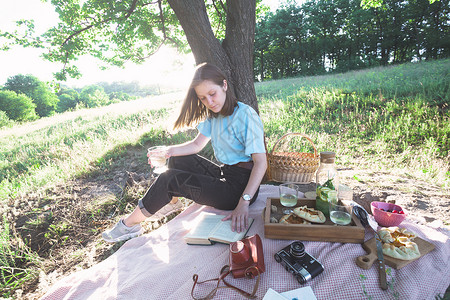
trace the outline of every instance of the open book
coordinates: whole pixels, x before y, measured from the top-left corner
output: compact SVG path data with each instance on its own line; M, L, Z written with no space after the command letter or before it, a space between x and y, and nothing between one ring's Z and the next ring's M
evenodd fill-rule
M228 243L234 242L240 240L245 237L254 220L255 219L249 218L249 225L247 229L239 233L231 231L231 220L223 221L222 220L226 215L201 214L197 223L194 227L188 234L184 236L184 239L187 244L210 245L216 242L230 244Z

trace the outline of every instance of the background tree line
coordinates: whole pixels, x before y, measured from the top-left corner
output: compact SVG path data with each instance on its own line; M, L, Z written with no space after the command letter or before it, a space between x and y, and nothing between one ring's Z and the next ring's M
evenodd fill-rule
M184 19L181 25L187 38L192 37L190 44L197 62L210 61L224 67L240 88L234 92L257 110L253 83L246 79L244 84L239 78L272 79L303 75L314 75L329 72L339 72L387 64L448 57L450 52L449 19L449 0L380 1L376 0L313 0L299 6L289 2L273 13L249 0L240 6L232 1L217 7L201 0L193 1L171 0L169 4L179 18ZM9 78L0 94L0 124L10 120L25 121L83 107L95 107L129 99L129 95L139 97L159 93L158 89L147 89L139 87L137 82L129 84L101 83L78 89L63 87L55 94L54 89L30 75L17 75ZM149 25L168 21L160 15L166 12L168 17L173 15L162 8L160 1L158 7L132 0L133 5L126 10L122 7L117 8L124 16L117 19L111 17L80 30L72 28L73 22L69 22L65 31L51 31L58 39L60 34L95 44L98 40L92 38L93 34L105 30L116 36L117 30L112 33L108 31L108 22L128 22L129 16L139 18L140 14L155 13L158 22L140 23L138 27L146 32ZM95 11L104 9L101 1L91 0L81 7L64 5L60 18L63 22L84 13L90 16ZM58 57L66 64L65 58L73 56L68 53L81 51L77 45L63 43L60 56L51 51L51 61L59 61ZM0 32L0 36L6 37L22 45L30 46L31 41L13 34ZM125 23L124 39L115 41L126 52L128 48L124 41L130 41L127 26L137 26L135 22ZM203 29L208 30L208 40L196 40L199 35L196 31L200 25ZM261 19L256 26L256 34L253 47L252 26L247 26L249 22L254 24L254 15ZM202 20L199 24L190 22L199 11L212 13L207 15L202 14ZM174 30L174 37L164 36L161 43L183 36L182 31ZM211 24L206 22L208 15L218 27L218 32L212 32ZM361 2L369 2L378 7L361 8ZM153 38L151 34L142 38L152 44ZM232 65L240 68L231 68L228 58L237 58ZM214 18L226 12L227 18ZM32 31L33 22L25 22ZM254 60L254 68L246 62ZM116 56L126 61L129 57ZM245 66L237 61L246 61ZM234 22L238 15L240 22ZM74 70L72 66L64 71ZM199 5L196 10L192 3ZM180 24L171 19L172 24ZM226 39L225 31L230 33ZM244 48L235 46L245 44ZM189 13L183 14L188 7ZM72 40L66 37L68 43ZM106 57L100 57L110 62ZM214 56L216 52L222 54Z
M275 12L269 12L256 24L254 62L254 72L256 80L273 79L303 75L315 75L330 72L340 72L382 65L394 64L429 59L445 58L450 56L450 11L449 0L442 0L432 3L428 0L410 0L404 1L384 0L380 6L367 9L361 7L361 0L312 0L300 6L290 2L284 5Z
M122 101L126 101L150 95L156 95L161 93L159 86L155 85L149 86L140 86L139 82L135 81L131 82L114 82L112 83L102 82L90 85L80 88L71 88L62 84L52 85L42 81L32 75L25 75L19 74L8 78L4 86L0 88L0 127L13 124L13 121L31 121L43 117L47 117L52 115L56 112L60 113L71 110L103 106Z

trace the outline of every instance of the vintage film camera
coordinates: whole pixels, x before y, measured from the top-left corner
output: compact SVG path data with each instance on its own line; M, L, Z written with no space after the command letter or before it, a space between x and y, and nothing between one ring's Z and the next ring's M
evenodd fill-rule
M304 284L309 280L319 275L324 269L321 263L320 263L312 256L305 252L305 248L303 243L299 241L296 241L282 249L274 255L276 261L282 264L288 272L291 272L300 284Z
M236 242L230 243L230 270L234 278L239 278L243 277L252 278L259 276L261 273L265 272L265 267L263 249L262 242L258 234L248 237Z

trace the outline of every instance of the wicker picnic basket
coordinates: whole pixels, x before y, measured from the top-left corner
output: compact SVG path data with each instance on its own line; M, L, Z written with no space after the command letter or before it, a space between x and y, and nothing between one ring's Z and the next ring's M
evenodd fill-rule
M287 133L278 140L273 147L271 152L267 154L268 164L267 176L270 180L280 182L309 183L312 179L319 166L319 157L315 145L309 137L300 133ZM308 140L313 147L315 153L293 152L276 152L275 150L282 140L289 136L300 136Z

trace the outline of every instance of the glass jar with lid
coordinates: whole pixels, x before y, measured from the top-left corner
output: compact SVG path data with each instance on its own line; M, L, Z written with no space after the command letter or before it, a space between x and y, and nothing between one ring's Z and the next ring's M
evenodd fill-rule
M335 166L335 162L336 154L330 151L325 151L320 153L320 165L317 171L316 176L316 209L317 209L323 212L325 216L329 217L329 202L337 202L338 189L339 185L339 180L338 173Z

